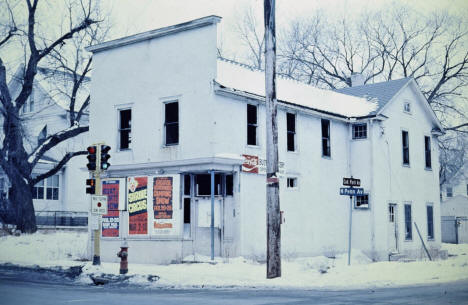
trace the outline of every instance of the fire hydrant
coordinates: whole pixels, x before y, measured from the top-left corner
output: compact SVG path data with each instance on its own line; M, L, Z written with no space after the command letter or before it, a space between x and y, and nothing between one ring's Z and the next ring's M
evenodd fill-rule
M127 261L128 253L128 244L126 240L127 239L124 239L120 247L121 249L117 254L117 256L121 258L120 267L120 274L124 274L128 273L128 259Z

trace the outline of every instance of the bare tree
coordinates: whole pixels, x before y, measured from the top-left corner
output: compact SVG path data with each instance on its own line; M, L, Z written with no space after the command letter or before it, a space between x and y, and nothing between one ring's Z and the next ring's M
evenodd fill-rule
M36 0L26 0L26 4L14 2L15 9L9 9L12 17L1 27L10 29L10 31L1 31L3 45L16 43L15 50L17 52L24 52L24 68L18 80L20 84L19 93L14 95L7 83L7 63L0 58L0 91L1 108L3 119L3 141L0 151L0 164L11 184L9 192L11 202L15 210L17 229L29 233L37 231L32 195L32 189L36 183L56 173L74 156L85 154L85 151L74 151L65 153L60 161L50 170L36 177L32 177L32 171L44 154L60 144L80 134L88 131L89 127L80 122L89 103L89 96L83 101L77 102L78 93L90 71L91 59L86 57L81 49L83 43L87 43L99 38L99 27L101 22L98 9L90 0L68 1L68 15L66 21L54 28L42 28L49 20L41 20L40 9L47 9L48 2ZM71 85L62 88L70 99L69 110L70 118L69 127L46 138L44 142L29 150L25 147L25 137L22 126L20 111L30 97L39 67L41 63L55 64L54 70L59 71L50 75L54 78L68 78ZM21 16L27 16L23 26L15 26ZM66 51L74 50L74 56L70 56ZM16 46L21 44L25 46L24 51Z
M244 7L244 11L239 15L238 21L235 25L235 30L239 37L241 42L247 49L247 59L251 65L261 70L264 66L264 60L265 44L264 29L259 22L254 10L252 6Z

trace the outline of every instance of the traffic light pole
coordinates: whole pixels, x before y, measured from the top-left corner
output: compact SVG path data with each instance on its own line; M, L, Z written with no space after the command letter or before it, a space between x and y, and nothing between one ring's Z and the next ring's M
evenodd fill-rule
M101 225L101 215L97 215L97 229L93 229L94 239L94 246L93 265L100 265L100 247ZM96 169L93 173L95 178L96 183L95 188L95 195L102 195L101 176L100 178L101 170L100 163L101 148L101 144L96 144L97 151L96 154Z

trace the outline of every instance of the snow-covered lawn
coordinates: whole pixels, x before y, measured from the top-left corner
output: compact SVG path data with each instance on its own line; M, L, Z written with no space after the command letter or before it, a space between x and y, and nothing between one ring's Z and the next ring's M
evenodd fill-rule
M458 245L444 244L443 248L448 250L450 257L446 260L408 262L381 262L373 263L358 250L353 250L352 265L347 267L347 254L338 255L335 259L323 257L313 257L282 260L282 278L270 280L265 279L266 266L262 264L242 258L232 258L228 261L218 258L215 264L204 263L161 265L129 264L129 275L134 275L129 282L156 286L183 287L258 287L337 288L337 289L378 287L401 285L428 284L468 279L468 245ZM89 262L83 262L86 250L86 233L68 232L41 232L31 235L0 237L0 263L11 263L20 265L59 266L70 266L83 265L84 272L80 278L83 283L91 282L88 275L102 273L119 274L119 263L104 263L100 266L94 266ZM148 275L158 275L161 280L150 283L146 280ZM186 257L187 260L208 261L208 257Z

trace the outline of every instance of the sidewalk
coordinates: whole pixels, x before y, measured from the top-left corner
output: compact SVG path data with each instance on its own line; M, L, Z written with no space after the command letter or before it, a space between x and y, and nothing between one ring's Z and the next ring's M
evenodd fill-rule
M339 289L369 288L440 283L468 279L468 245L458 245L444 244L443 248L449 252L449 258L445 260L408 262L381 262L373 263L358 250L352 250L351 266L347 266L347 254L340 254L334 259L321 256L283 260L282 265L282 277L270 280L265 279L266 265L239 257L228 259L217 258L213 264L206 256L186 257L183 261L197 261L197 263L162 265L129 264L128 283L156 287L191 288L215 287L230 288L240 287L245 288L294 288L309 289L316 288ZM92 284L90 275L97 276L102 274L119 275L119 263L103 263L99 266L93 266L91 262L84 261L86 253L86 233L76 232L39 232L33 235L11 236L0 237L0 264L10 263L19 266L38 266L44 268L59 267L66 271L71 267L82 267L82 273L76 278L80 283ZM131 258L131 247L128 254Z

